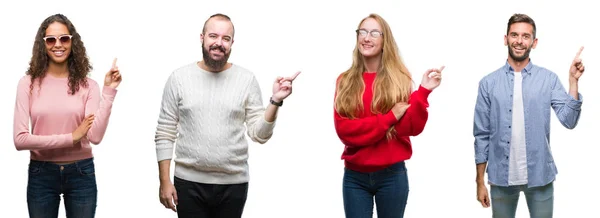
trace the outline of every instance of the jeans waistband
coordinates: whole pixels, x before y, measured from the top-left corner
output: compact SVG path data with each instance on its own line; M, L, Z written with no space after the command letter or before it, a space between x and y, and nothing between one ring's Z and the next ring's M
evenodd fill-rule
M77 161L73 163L65 164L57 164L52 162L46 161L30 160L30 165L33 166L42 167L57 168L61 168L65 169L82 167L88 165L93 164L94 157L90 158L89 158Z

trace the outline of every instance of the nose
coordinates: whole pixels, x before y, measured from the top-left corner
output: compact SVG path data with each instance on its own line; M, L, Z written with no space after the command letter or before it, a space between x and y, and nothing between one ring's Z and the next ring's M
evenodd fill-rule
M517 37L517 43L521 44L524 40L523 41L523 37Z
M363 41L368 42L370 42L371 38L370 34L367 34L367 35L363 37Z
M53 47L62 47L62 44L60 39L56 39L56 42L55 42Z
M214 44L218 46L222 46L223 42L223 39L219 37L215 42Z

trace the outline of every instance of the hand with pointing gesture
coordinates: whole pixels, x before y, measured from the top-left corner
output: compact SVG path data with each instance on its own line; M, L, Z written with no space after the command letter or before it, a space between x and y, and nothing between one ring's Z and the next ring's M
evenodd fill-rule
M273 101L280 102L282 101L289 96L292 92L292 83L295 78L300 74L300 72L296 72L293 76L289 77L277 77L273 85L273 95L272 97Z
M437 69L433 68L426 71L423 76L421 84L423 87L429 90L432 90L436 88L440 85L442 77L442 72L445 67L445 66L440 67L442 68Z
M121 82L122 80L122 78L120 72L117 67L116 64L117 59L115 58L113 61L111 69L108 71L105 77L104 84L106 86L108 86L112 88L117 88Z
M577 53L575 58L573 61L569 71L570 73L570 79L573 80L578 81L585 69L585 68L580 57L582 51L584 47L582 46Z

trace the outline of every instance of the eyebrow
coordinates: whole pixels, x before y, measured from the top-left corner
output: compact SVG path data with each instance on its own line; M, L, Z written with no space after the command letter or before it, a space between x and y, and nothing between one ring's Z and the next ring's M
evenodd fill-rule
M372 31L376 31L381 32L381 30L377 29L375 29L369 30L365 28L361 28L358 30L363 30Z
M220 35L217 33L207 33L207 35ZM221 35L224 37L231 37L229 38L233 37L230 35Z
M61 34L57 35L46 35L43 37L56 36L54 37L58 36L71 35L69 34Z
M510 32L511 35L516 34L518 35L520 33L516 32ZM523 33L523 35L533 35L530 33Z

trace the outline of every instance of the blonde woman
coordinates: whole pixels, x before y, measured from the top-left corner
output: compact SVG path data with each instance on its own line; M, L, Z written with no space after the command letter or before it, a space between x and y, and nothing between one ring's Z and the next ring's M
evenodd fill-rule
M427 70L423 76L421 85L413 92L411 75L402 61L394 38L387 22L377 14L372 14L361 21L356 31L357 37L352 66L338 77L335 96L335 127L338 135L345 146L342 158L345 164L343 183L343 192L345 215L349 218L361 218L372 217L374 203L377 204L378 218L403 217L409 190L408 179L404 162L412 156L410 136L416 136L422 132L428 118L428 95L440 85L442 68Z

